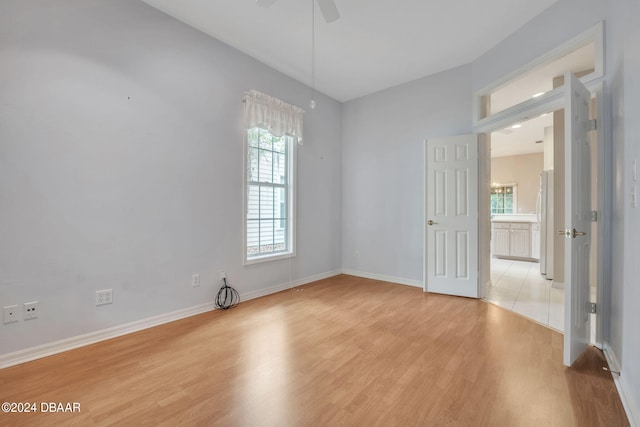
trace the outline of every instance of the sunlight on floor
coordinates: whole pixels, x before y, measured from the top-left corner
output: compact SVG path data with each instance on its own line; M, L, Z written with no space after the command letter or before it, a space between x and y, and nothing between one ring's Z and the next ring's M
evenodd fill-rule
M522 261L491 258L491 285L487 290L485 299L490 302L513 311L562 332L564 331L564 289L543 278L540 273L540 267L538 263Z

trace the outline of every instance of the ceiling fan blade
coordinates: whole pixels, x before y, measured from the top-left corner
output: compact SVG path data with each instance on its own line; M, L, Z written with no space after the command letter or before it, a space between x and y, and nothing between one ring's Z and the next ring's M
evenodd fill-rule
M334 0L317 0L318 4L326 22L329 23L333 22L340 18L340 15L335 4Z
M266 8L269 7L274 4L277 0L256 0L256 2L258 5Z

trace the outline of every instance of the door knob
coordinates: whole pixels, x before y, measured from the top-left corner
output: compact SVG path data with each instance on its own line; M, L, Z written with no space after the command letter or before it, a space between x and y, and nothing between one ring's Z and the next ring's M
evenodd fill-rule
M431 226L432 225L436 224L438 223L433 221L433 220L429 220L428 219L427 224Z
M584 232L578 231L574 228L574 229L559 230L557 234L565 236L565 238L574 238L574 239L578 236L584 236L588 233Z

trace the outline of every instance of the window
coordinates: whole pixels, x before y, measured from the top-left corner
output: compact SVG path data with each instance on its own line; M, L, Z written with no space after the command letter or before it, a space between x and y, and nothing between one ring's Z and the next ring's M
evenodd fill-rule
M501 128L509 122L514 114L521 115L523 120L545 112L556 110L563 106L564 94L561 83L554 82L554 78L563 76L566 71L570 71L577 75L585 85L595 84L604 74L604 50L603 23L601 22L586 31L482 89L474 93L473 111L474 131L479 132L493 131Z
M285 135L278 137L259 127L254 127L247 130L246 163L246 216L245 227L246 245L245 262L251 262L268 259L278 256L288 256L294 252L293 243L293 205L293 183L294 179L293 164L295 145L292 137Z
M511 185L494 185L491 189L491 214L511 214L516 212L516 187Z
M295 170L297 146L302 144L303 122L304 110L296 106L255 90L250 90L243 96L246 136L246 141L244 145L245 157L245 179L243 220L244 224L243 241L244 263L247 264L287 257L295 255Z

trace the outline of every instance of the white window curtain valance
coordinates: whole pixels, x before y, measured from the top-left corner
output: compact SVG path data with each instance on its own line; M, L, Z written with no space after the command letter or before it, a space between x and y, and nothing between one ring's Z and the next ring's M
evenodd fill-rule
M298 143L302 145L303 133L303 117L304 111L300 108L268 95L254 90L245 93L243 98L245 114L245 122L247 129L255 127L260 127L269 131L272 135L277 136L289 135L296 138Z

